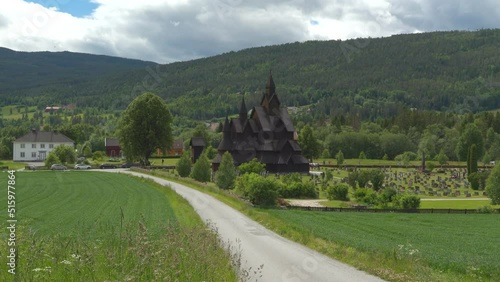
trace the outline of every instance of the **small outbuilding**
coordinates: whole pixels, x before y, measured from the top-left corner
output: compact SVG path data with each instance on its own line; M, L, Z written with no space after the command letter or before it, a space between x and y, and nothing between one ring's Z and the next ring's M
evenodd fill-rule
M111 158L115 158L123 156L122 155L121 147L119 143L119 140L115 138L105 138L105 146L106 156Z
M195 163L202 153L205 148L206 145L204 139L201 137L194 137L190 139L191 155L191 159L193 163Z

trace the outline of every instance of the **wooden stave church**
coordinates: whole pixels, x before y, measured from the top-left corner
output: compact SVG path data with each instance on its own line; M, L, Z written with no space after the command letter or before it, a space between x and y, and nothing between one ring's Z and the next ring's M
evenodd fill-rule
M270 73L260 105L254 107L249 111L247 111L244 98L242 100L238 117L230 120L226 117L222 130L223 134L222 139L218 147L218 153L212 161L212 168L216 172L222 159L222 155L228 150L231 154L236 166L250 161L254 158L265 165L266 170L270 173L290 173L294 172L305 173L309 173L309 161L302 155L302 151L295 138L296 132L286 108L280 108L280 102L276 92L276 87L273 80L272 74Z

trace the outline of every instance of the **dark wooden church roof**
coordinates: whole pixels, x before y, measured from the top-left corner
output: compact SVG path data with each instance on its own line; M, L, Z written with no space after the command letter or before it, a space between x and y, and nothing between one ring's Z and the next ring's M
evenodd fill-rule
M295 129L286 109L280 107L280 102L275 90L275 84L272 76L270 73L260 105L254 107L248 112L243 98L241 104L238 118L234 118L230 120L227 117L222 128L223 137L218 147L219 154L213 160L215 170L217 169L224 152L229 151L232 155L236 165L249 161L255 158L266 165L266 169L270 172L307 172L309 168L308 160L302 155L300 147L294 139Z

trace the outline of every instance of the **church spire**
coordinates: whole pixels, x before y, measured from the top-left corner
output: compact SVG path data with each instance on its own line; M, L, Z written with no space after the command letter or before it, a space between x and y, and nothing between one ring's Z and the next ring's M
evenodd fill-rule
M267 80L266 87L266 94L268 97L269 99L275 92L275 83L274 83L271 71L270 69L269 75L268 82Z
M222 128L222 132L227 133L225 132L230 132L230 126L228 117L226 115L226 118L224 124Z
M241 104L240 108L239 117L242 122L244 122L247 118L247 109L245 103L244 97L243 95Z

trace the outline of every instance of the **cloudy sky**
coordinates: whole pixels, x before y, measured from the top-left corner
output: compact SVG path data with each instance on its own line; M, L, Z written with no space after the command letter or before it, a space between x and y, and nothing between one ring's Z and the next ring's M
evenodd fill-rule
M0 15L0 46L19 51L68 51L101 54L154 61L160 63L189 60L252 47L299 41L388 36L394 34L444 30L471 30L500 27L500 6L498 0L292 0L115 0L3 0Z

